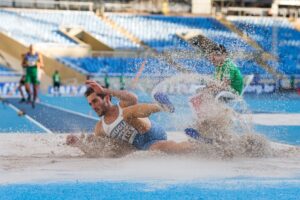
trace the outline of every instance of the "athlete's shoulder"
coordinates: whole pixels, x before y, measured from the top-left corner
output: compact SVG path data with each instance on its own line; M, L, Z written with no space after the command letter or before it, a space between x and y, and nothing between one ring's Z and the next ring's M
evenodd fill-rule
M95 135L98 136L103 136L104 134L104 130L102 124L102 120L98 121L96 124L95 128L94 132L95 130Z
M235 62L231 59L227 58L229 59L226 59L225 63L230 67L236 67L236 66Z

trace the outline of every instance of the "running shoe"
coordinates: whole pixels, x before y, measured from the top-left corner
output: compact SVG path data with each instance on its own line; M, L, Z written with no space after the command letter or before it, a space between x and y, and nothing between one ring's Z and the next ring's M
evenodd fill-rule
M212 139L204 137L196 130L192 128L187 128L183 131L185 131L185 134L194 139L198 141L211 144L213 141Z
M25 98L22 98L19 102L19 103L23 103L26 102Z
M27 102L27 104L31 103L31 95L29 94L27 98L26 104Z
M175 112L175 108L171 101L169 99L168 95L164 93L160 92L158 92L154 94L154 98L156 102L160 105L163 110L167 112L173 113Z

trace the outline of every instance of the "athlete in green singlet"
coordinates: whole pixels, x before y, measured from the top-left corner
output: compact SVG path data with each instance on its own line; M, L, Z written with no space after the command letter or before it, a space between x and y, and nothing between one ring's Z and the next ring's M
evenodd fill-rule
M210 55L210 60L216 68L215 74L215 78L225 83L225 85L230 85L234 92L240 95L242 93L243 87L243 78L240 71L236 65L234 64L232 60L228 58L228 54L224 46L222 45L218 45L217 47L213 48L213 49Z
M39 85L38 74L38 69L42 67L43 67L43 62L41 54L35 51L32 45L29 46L29 51L25 54L23 55L22 66L26 69L25 82L26 91L28 94L28 102L32 101L31 102L33 109L35 106L35 102L37 97ZM33 86L33 99L31 100L31 95L30 87L31 83Z

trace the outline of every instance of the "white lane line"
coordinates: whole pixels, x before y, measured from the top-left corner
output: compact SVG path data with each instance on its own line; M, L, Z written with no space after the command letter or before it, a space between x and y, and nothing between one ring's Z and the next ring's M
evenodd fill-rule
M36 125L40 128L42 129L47 133L53 134L53 132L44 126L43 125L32 118L25 113L25 114L24 116L30 121ZM13 105L9 103L9 105L8 103L9 107L16 111L17 113L22 111L20 110L16 107Z
M55 109L59 110L73 114L81 116L87 118L95 120L97 120L98 122L99 118L91 116L81 113L74 111L73 111L66 109L56 106L45 103L39 102L39 104Z
M265 125L274 126L278 125L287 126L300 126L300 114L292 113L294 114L250 114L245 116L249 118L253 123L261 125Z

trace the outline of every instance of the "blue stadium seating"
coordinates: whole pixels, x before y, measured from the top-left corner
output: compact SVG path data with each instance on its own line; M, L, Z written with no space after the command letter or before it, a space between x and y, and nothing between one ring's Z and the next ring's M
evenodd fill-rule
M134 35L139 38L148 45L157 50L162 51L166 49L190 49L189 45L176 36L176 33L184 33L189 32L194 30L199 32L200 31L207 37L216 42L225 45L225 47L232 51L242 50L245 51L253 51L252 47L244 42L238 35L232 32L216 20L210 17L190 17L174 16L152 15L140 16L142 15L120 14L108 14L107 16L113 20L126 29Z
M82 27L93 35L102 42L115 49L134 49L139 47L139 45L135 44L114 30L99 18L93 12L77 11L31 11L17 10L13 11L0 9L0 29L6 32L23 43L25 44L48 43L46 44L52 43L68 45L76 45L76 43L59 33L60 26L75 27Z
M192 71L202 74L212 74L214 71L214 67L211 62L210 63L207 59L201 58L203 59L179 59L175 61L177 62L184 66Z
M299 65L300 67L300 58L299 54L300 46L300 32L296 30L288 20L289 19L278 18L276 19L264 17L230 17L229 19L241 30L248 35L260 45L264 50L274 54L279 57L279 64L272 64L277 70L282 72L286 74L299 74L300 72Z
M130 76L135 76L138 71L145 61L145 67L142 75L149 76L168 76L176 73L176 70L172 68L164 62L158 59L152 58L146 58L148 59L140 58L108 58L96 57L76 58L65 57L61 58L58 58L59 61L85 74L102 75L107 73L111 76L117 76L121 75Z
M300 46L281 46L279 49L279 56L280 60L279 64L278 69L286 74L290 75L295 74L299 74L300 76L300 53L299 55L300 50Z
M63 57L58 59L59 61L84 74L92 74L96 76L100 76L107 73L111 76L118 76L122 74L126 76L135 76L141 66L145 61L145 68L143 72L143 76L168 76L176 74L177 70L169 65L165 61L155 58L146 58L148 59L140 58L113 58L95 57L77 58ZM179 59L175 60L175 61L193 72L203 74L213 74L215 69L212 64L208 60L201 58L203 59ZM236 63L239 68L244 75L249 74L256 74L267 75L266 71L265 71L258 65L254 61L238 60L237 59Z
M18 76L18 73L12 69L11 68L5 67L6 66L0 64L0 76Z
M6 32L25 44L47 43L51 43L69 45L75 45L77 44L59 32L60 26L81 27L109 46L115 49L131 49L142 48L137 44L135 44L116 31L91 12L75 11L40 11L8 10L0 9L0 29ZM247 51L253 51L251 47L240 39L237 35L233 33L213 18L205 17L176 17L157 15L145 16L113 14L108 14L109 17L117 22L150 46L158 50L171 49L191 49L187 43L176 36L176 33L182 33L193 30L201 31L208 37L218 43L224 44L227 48L232 50L241 49Z
M241 73L245 75L254 74L266 75L268 73L265 70L252 60L237 59L235 63L240 69Z
M0 72L9 72L13 71L13 70L0 64Z

